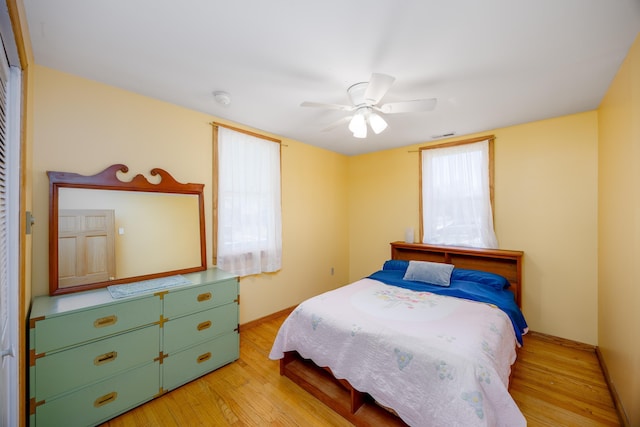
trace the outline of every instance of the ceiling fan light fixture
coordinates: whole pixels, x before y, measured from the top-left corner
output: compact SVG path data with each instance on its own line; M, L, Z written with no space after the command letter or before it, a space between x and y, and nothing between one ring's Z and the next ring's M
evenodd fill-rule
M379 115L376 113L370 113L368 119L370 125L375 134L379 134L385 130L388 126L387 122Z
M345 117L325 130L332 129L348 121L348 127L355 138L366 138L369 126L376 135L381 133L389 127L384 117L388 114L408 113L430 111L434 109L437 103L437 98L425 99L419 99L386 103L380 103L396 79L391 76L374 72L368 82L360 82L352 85L346 90L352 105L335 104L312 102L302 102L301 107L318 107L354 113L351 117Z
M353 133L353 135L355 138L364 139L367 137L367 128L365 127Z
M357 111L352 118L349 124L349 129L353 134L354 137L359 138L366 138L367 134L367 124L364 115L361 111Z

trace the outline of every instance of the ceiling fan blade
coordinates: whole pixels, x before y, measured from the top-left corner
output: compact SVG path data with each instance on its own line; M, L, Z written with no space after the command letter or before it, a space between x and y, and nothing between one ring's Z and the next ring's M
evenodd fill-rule
M338 110L347 111L351 111L355 108L352 106L337 104L324 103L312 102L302 102L300 105L304 107L311 107L331 109Z
M321 130L323 132L327 132L339 127L347 123L351 120L353 116L349 115L349 116L344 117L330 124L326 127Z
M395 80L395 78L391 76L377 73L373 73L369 82L366 90L364 95L364 99L374 105L380 102L380 101L392 85Z
M431 111L436 107L437 101L436 97L429 99L423 99L407 101L396 102L384 104L377 108L380 111L386 114L390 114L414 112L420 112Z

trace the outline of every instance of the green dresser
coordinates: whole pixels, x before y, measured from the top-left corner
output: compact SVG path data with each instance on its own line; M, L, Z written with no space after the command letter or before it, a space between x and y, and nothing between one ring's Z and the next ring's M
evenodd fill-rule
M238 280L236 276L214 268L205 271L183 275L192 283L155 292L114 300L107 289L102 289L52 297L46 296L35 297L31 308L29 336L29 357L30 425L39 427L50 426L85 426L96 425L237 359L239 355Z

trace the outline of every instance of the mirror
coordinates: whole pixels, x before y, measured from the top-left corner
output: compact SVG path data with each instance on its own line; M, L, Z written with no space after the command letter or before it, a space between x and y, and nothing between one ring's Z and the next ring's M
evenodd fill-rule
M50 294L55 295L197 271L206 270L206 252L204 216L203 184L183 184L176 181L166 171L157 168L150 171L152 176L159 176L161 182L153 184L142 175L137 175L130 181L121 181L117 175L127 173L129 168L118 163L93 176L62 172L48 172L50 184L50 258L49 262Z

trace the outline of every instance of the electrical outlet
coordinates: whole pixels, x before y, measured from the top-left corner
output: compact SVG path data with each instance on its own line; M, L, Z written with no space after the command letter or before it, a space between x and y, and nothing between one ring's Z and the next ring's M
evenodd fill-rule
M334 274L334 267L331 267L331 271L330 269L331 273L332 277Z

